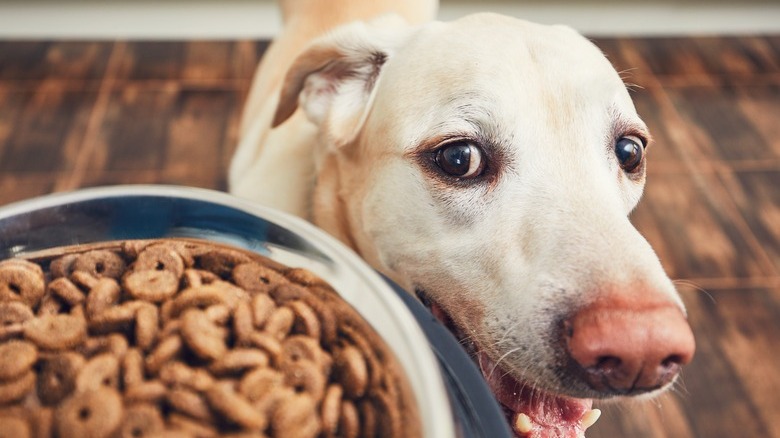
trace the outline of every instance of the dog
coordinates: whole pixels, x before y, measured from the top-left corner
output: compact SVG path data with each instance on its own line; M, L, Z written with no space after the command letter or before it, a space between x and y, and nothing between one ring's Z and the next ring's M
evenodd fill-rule
M646 152L652 140L619 75L596 46L568 27L541 25L491 13L474 14L448 23L434 21L438 5L431 0L342 0L338 5L314 0L282 0L283 29L260 62L242 117L240 140L229 170L230 193L304 217L343 241L375 268L415 295L454 333L476 360L518 437L582 437L601 412L592 408L593 400L654 396L673 385L682 367L693 359L695 344L683 303L651 247L627 219L642 195L646 177Z

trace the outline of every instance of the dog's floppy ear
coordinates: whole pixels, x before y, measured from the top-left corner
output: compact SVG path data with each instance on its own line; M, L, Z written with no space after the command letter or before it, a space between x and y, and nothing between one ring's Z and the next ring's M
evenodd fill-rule
M400 17L391 19L387 18L368 24L360 22L347 25L316 41L297 58L287 73L282 88L279 102L273 121L274 128L293 115L300 104L309 119L323 130L336 145L343 145L353 140L363 123L371 103L376 82L383 66L395 47L405 38L407 26Z

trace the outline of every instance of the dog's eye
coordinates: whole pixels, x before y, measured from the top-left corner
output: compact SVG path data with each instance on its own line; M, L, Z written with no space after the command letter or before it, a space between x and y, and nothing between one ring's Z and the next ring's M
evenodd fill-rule
M436 163L443 171L449 175L460 178L474 178L480 176L484 168L483 158L481 149L472 143L464 141L457 141L446 145L442 147L435 152L435 159Z
M621 168L626 172L631 173L639 169L641 163L644 155L644 149L642 140L634 136L626 136L620 138L617 142L615 148L616 155Z

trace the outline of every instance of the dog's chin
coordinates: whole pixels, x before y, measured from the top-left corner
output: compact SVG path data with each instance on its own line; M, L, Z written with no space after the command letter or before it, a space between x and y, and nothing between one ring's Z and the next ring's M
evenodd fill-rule
M453 321L442 307L432 300L421 291L417 291L417 295L437 319L450 329L478 365L496 399L502 406L508 421L517 437L526 438L584 438L586 429L594 424L600 415L600 411L592 408L593 399L579 399L539 389L533 384L518 380L495 363L475 342L471 341Z

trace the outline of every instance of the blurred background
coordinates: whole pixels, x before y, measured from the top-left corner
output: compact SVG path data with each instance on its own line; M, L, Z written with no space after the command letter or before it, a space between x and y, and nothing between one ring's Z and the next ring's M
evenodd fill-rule
M648 183L643 201L630 218L653 246L682 293L697 340L697 356L673 392L652 401L602 405L604 416L589 433L589 438L780 438L780 143L780 1L649 1L482 1L443 0L440 16L448 20L475 11L496 11L543 23L567 23L591 38L626 79L639 112L656 138L649 152ZM280 24L274 2L262 0L192 1L0 0L0 205L40 195L90 186L137 183L176 184L226 190L226 169L237 139L238 119L257 63Z
M0 0L0 36L101 37L160 38L182 37L205 38L268 38L279 30L278 12L272 0ZM702 34L773 32L780 30L780 2L775 0L489 0L441 0L440 19L449 20L472 12L488 10L547 24L565 23L588 35L667 34Z

